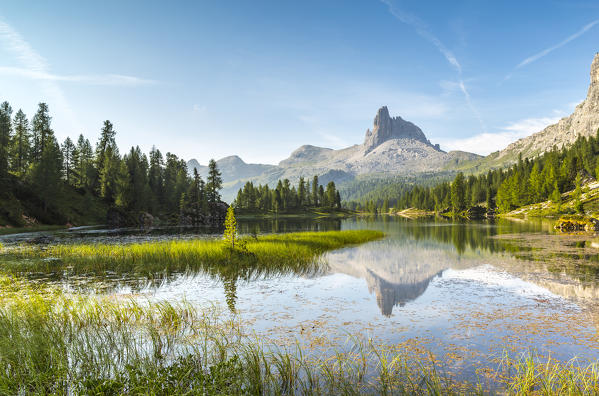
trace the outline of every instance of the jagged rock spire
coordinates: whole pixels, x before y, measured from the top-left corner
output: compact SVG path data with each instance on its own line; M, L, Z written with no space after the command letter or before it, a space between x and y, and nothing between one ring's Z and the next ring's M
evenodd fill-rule
M391 118L387 106L383 106L378 110L374 120L372 132L370 129L367 130L364 143L365 153L367 153L382 143L390 139L394 139L403 138L417 140L429 145L431 144L419 127L412 123L404 120L399 116Z

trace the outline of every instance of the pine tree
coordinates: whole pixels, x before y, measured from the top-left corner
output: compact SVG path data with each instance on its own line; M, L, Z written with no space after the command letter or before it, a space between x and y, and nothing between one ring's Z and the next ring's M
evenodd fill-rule
M123 209L129 209L131 208L134 197L131 180L128 168L126 163L123 159L123 161L119 161L118 170L116 175L115 188L115 205Z
M159 209L164 203L164 160L160 151L153 146L149 156L149 162L148 181L151 192L151 197L150 208L153 213L157 213Z
M554 181L553 191L551 194L551 198L550 196L551 201L557 205L557 207L558 211L561 207L562 200L561 199L561 195L558 184L556 179L556 181Z
M574 194L575 204L575 208L579 213L583 214L584 212L583 205L581 200L582 192L582 178L580 173L578 173L575 180L575 189Z
M325 194L325 200L326 204L329 208L333 208L335 206L336 200L336 187L334 182L330 181L327 185L326 191Z
M538 202L542 200L542 196L543 182L539 168L539 163L535 162L531 171L529 179L530 191L530 195L532 202Z
M235 248L236 235L237 231L237 225L234 213L234 210L232 206L228 207L224 225L225 226L224 237L225 241L229 244L231 248Z
M74 160L75 166L74 173L77 179L76 186L80 188L84 188L90 190L92 187L92 183L97 177L97 172L94 166L93 153L92 147L90 141L80 134L77 143L76 149L74 155Z
M318 190L318 202L320 207L324 206L326 205L325 198L325 191L323 186L321 185L319 185Z
M382 208L381 213L387 214L389 211L389 199L385 197Z
M192 181L186 194L188 202L188 208L192 218L192 223L197 226L200 222L201 215L205 213L206 203L205 205L204 189L204 185L203 181L196 168L194 168Z
M8 103L9 102L3 102L0 106L0 192L4 193L9 190L8 172L9 168L9 145L11 140L12 124L11 118L12 114L12 109Z
M313 178L312 185L312 204L314 207L318 207L321 203L319 201L319 183L318 176L315 175Z
M283 206L282 201L280 189L278 187L272 191L272 208L275 213L279 213L282 209ZM279 182L280 184L280 179Z
M116 144L115 138L116 132L113 127L113 124L109 120L105 120L103 126L99 140L96 147L96 167L100 173L104 167L104 162L106 158L106 152L111 149L114 151Z
M459 172L451 185L451 198L452 210L454 214L461 212L465 207L465 195L464 176L462 172Z
M31 155L33 161L40 161L43 149L46 147L46 142L53 139L53 132L50 127L51 122L51 118L49 114L49 109L47 103L40 103L38 106L38 110L32 120L32 130L33 134L32 151Z
M39 161L35 162L32 167L30 177L33 186L41 200L43 207L43 211L47 213L49 208L57 206L62 195L62 156L59 145L53 135L49 134L44 140L45 146L42 151Z
M487 211L494 209L495 205L495 204L493 200L493 196L492 191L490 186L487 186L486 193L486 203Z
M13 172L19 176L24 175L28 167L31 149L30 135L29 128L29 123L23 111L19 109L15 116L13 121L14 129L14 135L12 139L10 156L11 158L11 168Z
M164 170L164 201L161 207L164 212L169 213L175 213L179 208L181 195L187 191L190 182L185 161L180 159L175 155L171 153L166 153L166 166Z
M148 182L148 161L146 155L141 152L139 146L131 147L129 154L124 157L124 161L126 165L131 185L131 194L130 209L137 211L147 211L149 206L149 201L148 197L150 190Z
M64 177L67 184L71 185L73 181L73 171L75 167L75 159L74 159L76 148L71 139L67 137L64 142L61 148L62 152L63 162L63 167Z
M111 204L115 202L117 190L117 181L118 175L121 170L121 161L118 149L114 146L108 146L104 152L104 159L98 162L103 166L99 170L99 175L100 195L107 203Z
M300 176L297 193L298 191L298 206L301 207L305 206L307 202L306 203L307 193L306 188L305 181L303 177L301 177Z
M208 201L210 204L214 204L220 201L220 195L219 191L222 187L222 179L215 160L212 158L209 162L209 169L206 188L207 188L208 197Z

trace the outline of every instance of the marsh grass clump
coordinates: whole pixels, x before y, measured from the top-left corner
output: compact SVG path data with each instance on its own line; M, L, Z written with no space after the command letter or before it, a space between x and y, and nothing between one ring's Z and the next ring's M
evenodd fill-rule
M508 394L521 395L533 394L538 395L594 395L599 394L599 366L598 362L590 363L584 363L575 358L567 362L563 362L550 358L542 358L530 353L514 358L505 355L501 361L498 377L505 387Z
M95 272L100 273L106 271L145 273L194 271L203 270L208 272L232 269L243 272L261 273L272 271L302 273L312 270L317 266L322 255L327 251L380 239L384 236L383 232L366 230L349 230L345 231L311 232L266 235L255 238L249 237L238 240L235 248L223 240L180 240L127 244L123 245L109 244L88 244L58 245L42 248L34 246L21 248L3 255L4 269L9 272L42 271L57 271L68 267L77 272ZM19 260L18 264L6 264L14 261Z
M418 371L402 357L383 353L370 343L358 343L351 353L337 353L330 356L309 355L299 347L279 348L262 340L246 335L235 318L224 315L216 307L207 311L199 311L186 304L153 303L67 295L50 288L36 288L4 276L0 281L0 394L220 394L224 395L251 394L375 394L454 393L444 379L430 377L435 371Z
M48 286L35 287L11 277L0 277L0 394L100 394L104 395L135 394L169 395L173 394L224 395L318 395L322 394L441 395L484 394L498 391L510 394L596 394L599 390L597 364L587 366L528 358L517 360L504 360L496 375L496 387L491 389L478 384L462 383L447 374L438 360L421 355L411 355L400 348L381 345L352 336L343 350L328 349L322 352L299 346L277 347L275 342L247 334L235 316L224 315L218 306L202 311L185 303L152 302L65 294Z

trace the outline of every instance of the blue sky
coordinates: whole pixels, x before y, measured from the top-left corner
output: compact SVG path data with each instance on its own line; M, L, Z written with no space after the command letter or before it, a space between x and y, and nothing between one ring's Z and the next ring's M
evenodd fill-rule
M32 116L40 100L49 103L58 139L83 133L95 143L103 120L109 119L115 124L119 146L124 150L135 144L147 151L153 146L205 163L210 159L236 154L248 162L276 163L287 156L303 143L338 148L360 143L379 106L387 105L391 113L419 124L431 141L446 149L459 149L488 154L569 114L586 95L590 64L599 47L599 3L595 1L413 1L379 0L225 1L153 2L149 1L57 2L5 1L0 8L0 98Z

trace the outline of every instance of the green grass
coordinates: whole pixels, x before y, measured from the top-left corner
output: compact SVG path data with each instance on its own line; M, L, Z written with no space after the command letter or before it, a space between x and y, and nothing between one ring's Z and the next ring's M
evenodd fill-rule
M104 297L87 297L65 294L50 288L34 288L29 284L10 277L0 277L0 394L135 394L168 395L172 394L225 395L251 394L258 395L302 395L339 394L426 395L479 394L502 390L509 394L571 395L596 394L599 390L599 372L597 364L579 365L575 362L565 363L525 356L520 359L505 358L497 368L486 377L494 379L497 389L488 389L488 385L460 383L444 371L443 362L434 361L433 357L413 357L400 348L391 348L352 338L350 351L333 351L325 355L300 347L278 348L270 341L249 336L234 316L222 315L217 306L202 312L187 304L154 303Z
M253 238L249 236L238 241L237 248L233 249L220 240L185 240L139 243L122 245L110 244L91 244L57 245L48 247L26 246L16 249L5 249L5 253L0 255L3 270L9 272L43 271L48 272L69 268L76 272L92 272L100 273L106 271L143 273L149 275L159 272L177 272L192 270L216 271L220 273L224 270L233 270L237 273L244 272L247 279L253 273L263 274L271 271L301 273L312 271L317 267L323 253L335 249L367 242L382 238L384 234L378 231L362 230L345 230L347 231L306 232L266 235Z
M413 366L401 354L392 354L367 343L360 344L353 353L336 353L332 358L308 355L298 347L280 349L244 334L241 325L234 319L223 319L217 308L203 313L186 304L150 303L66 295L50 289L38 289L4 276L0 281L0 394L200 394L234 395L239 394L405 394L422 393L443 394L452 393L455 386L441 377L427 364Z
M513 395L527 395L531 394L540 395L594 395L599 394L599 367L597 363L585 364L574 358L566 363L549 358L541 358L528 354L516 359L507 357L502 360L498 376L503 384L508 394Z

